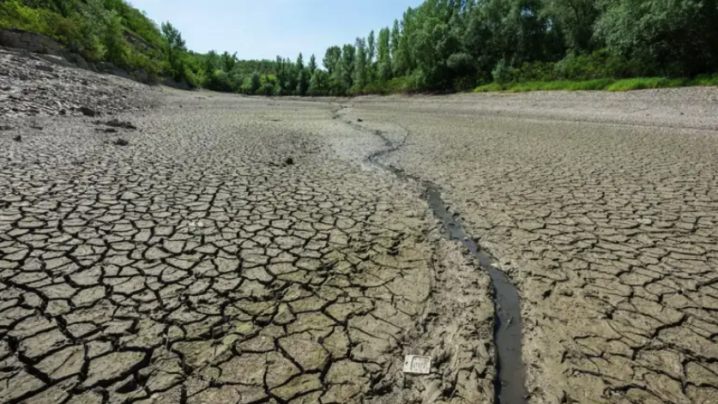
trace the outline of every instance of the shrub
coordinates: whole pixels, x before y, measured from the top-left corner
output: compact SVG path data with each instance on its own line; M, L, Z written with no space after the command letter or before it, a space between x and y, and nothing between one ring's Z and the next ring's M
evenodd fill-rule
M511 82L554 81L564 80L577 81L585 81L599 79L612 78L616 79L640 76L647 74L638 61L632 61L611 53L607 50L603 49L587 55L570 55L560 61L554 63L542 62L525 63L519 68L511 69Z
M0 4L0 28L7 29L18 29L42 34L53 38L64 44L71 40L79 38L79 32L70 20L54 12L44 9L35 9L25 6L20 2L16 0L8 0Z
M404 92L404 93L413 91L413 86L412 88L411 81L412 81L410 77L405 76L403 77L397 77L391 80L386 83L386 89L390 92L395 93Z
M120 17L114 13L111 13L107 18L101 37L102 43L106 50L106 60L122 68L130 68L129 58L130 50L129 45L124 36L124 31L120 21Z
M510 82L512 73L511 69L505 59L501 59L496 65L492 71L492 76L495 82L500 84L504 84Z
M128 62L129 66L132 71L144 71L148 78L148 79L152 80L156 79L160 77L161 69L159 62L151 59L147 56L139 52L133 51L128 52Z
M261 87L261 76L256 72L246 77L241 87L241 91L246 94L256 94Z
M475 77L471 76L461 76L463 77L458 77L453 80L453 90L459 92L468 91L474 88L477 83Z

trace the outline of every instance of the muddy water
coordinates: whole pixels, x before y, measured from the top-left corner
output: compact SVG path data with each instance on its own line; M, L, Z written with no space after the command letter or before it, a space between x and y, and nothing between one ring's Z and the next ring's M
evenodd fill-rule
M517 290L505 273L497 269L497 262L487 253L481 250L475 241L468 236L461 225L449 211L442 197L439 188L434 184L409 175L402 170L391 165L387 166L378 161L380 157L399 150L404 145L393 143L379 131L372 132L383 140L387 148L371 154L367 160L403 179L417 181L423 185L429 206L436 217L443 223L450 239L462 242L479 261L480 267L489 273L494 291L494 304L496 308L494 338L498 356L497 377L495 391L496 404L524 404L528 402L528 392L525 386L525 372L522 360L522 336L523 326L521 317L520 298ZM351 124L357 128L365 130L362 126Z
M428 203L434 214L443 224L451 239L461 241L469 250L472 255L478 258L481 268L487 271L491 278L494 291L494 301L496 309L494 334L499 363L497 370L496 397L499 404L519 404L526 403L528 394L525 385L525 376L523 364L521 357L522 347L522 325L519 293L504 272L495 268L497 262L489 255L480 249L474 240L468 237L462 227L448 210L441 196L441 192L435 185L424 182L426 189Z

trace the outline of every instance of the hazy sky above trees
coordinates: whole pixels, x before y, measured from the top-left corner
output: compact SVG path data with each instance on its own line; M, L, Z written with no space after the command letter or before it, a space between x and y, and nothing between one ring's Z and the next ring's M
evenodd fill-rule
M391 25L396 17L400 19L407 7L415 7L421 4L420 0L215 0L128 0L131 4L143 11L158 24L169 20L182 34L189 49L198 52L206 52L210 50L236 52L239 59L273 59L278 55L294 58L300 51L308 58L314 52L320 62L328 47L337 44L354 43L357 36L366 36L368 32Z

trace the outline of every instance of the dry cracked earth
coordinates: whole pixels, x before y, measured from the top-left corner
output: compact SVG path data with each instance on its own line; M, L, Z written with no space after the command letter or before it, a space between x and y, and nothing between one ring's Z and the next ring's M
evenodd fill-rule
M591 93L337 99L272 99L141 87L120 79L26 61L14 53L0 52L0 187L0 403L454 403L610 403L623 404L718 403L718 90L709 88L611 94ZM497 366L493 293L490 277L457 241L450 241L425 201L425 180L434 184L469 235L494 256L518 288L521 297L527 397L518 400L496 395ZM432 356L430 375L407 375L402 369L405 354ZM33 96L36 87L54 88L53 103ZM125 98L111 102L112 86ZM82 106L92 107L95 116L85 116Z

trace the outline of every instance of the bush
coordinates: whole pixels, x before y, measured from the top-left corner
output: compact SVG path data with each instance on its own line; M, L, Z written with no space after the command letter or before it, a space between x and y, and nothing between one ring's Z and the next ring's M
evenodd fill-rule
M453 80L453 90L458 92L469 91L475 87L477 83L476 77L471 76L461 76L463 77L458 77Z
M256 72L245 78L243 83L241 87L241 92L245 94L250 94L248 95L256 94L261 87L261 76Z
M512 72L510 67L505 59L501 59L496 65L492 72L492 76L495 82L499 84L504 84L510 82L512 77Z
M129 61L130 49L129 45L124 36L124 31L119 16L114 13L108 15L102 34L102 43L106 50L106 53L105 57L107 61L119 67L128 69L131 67Z
M130 51L128 55L128 63L131 70L137 72L142 71L146 74L148 79L152 80L160 78L161 68L159 62L151 59L147 56L141 53L133 51Z
M38 33L51 37L61 43L66 44L73 40L77 40L81 38L80 32L73 21L49 10L43 9L35 9L25 6L20 2L16 0L8 0L0 4L0 28L5 29L18 29L26 31Z
M267 82L262 85L262 86L258 92L258 93L266 96L270 96L274 94L274 86L271 82Z
M511 72L511 82L518 82L543 81L557 80L563 78L561 74L559 74L554 63L537 62L531 63L525 62L520 68L512 69Z
M554 81L564 80L577 81L584 81L611 78L616 79L634 77L647 74L638 61L631 61L625 58L612 54L607 50L603 49L587 55L570 55L558 62L553 63L543 62L524 63L521 67L511 70L511 82Z
M192 88L199 88L203 87L207 85L207 75L205 70L201 69L195 72L191 69L186 67L184 73L184 77L188 85Z
M227 91L231 90L228 73L222 70L218 69L210 74L209 80L207 84L207 88L217 91Z
M568 56L564 61L558 63L559 68L564 70L564 74L563 78L571 80L588 80L602 78L621 78L634 77L647 74L647 71L642 67L638 61L632 61L628 59L612 53L608 49L603 49L588 55L582 55L578 56L572 55Z
M413 91L414 87L412 85L412 78L407 76L402 77L398 77L388 81L386 87L387 91L393 93L405 93Z
M447 60L447 66L456 74L460 76L467 76L475 73L476 69L476 61L473 56L466 53L455 53L450 56Z
M371 82L365 87L363 92L366 94L379 94L384 95L390 93L389 87L387 82Z

